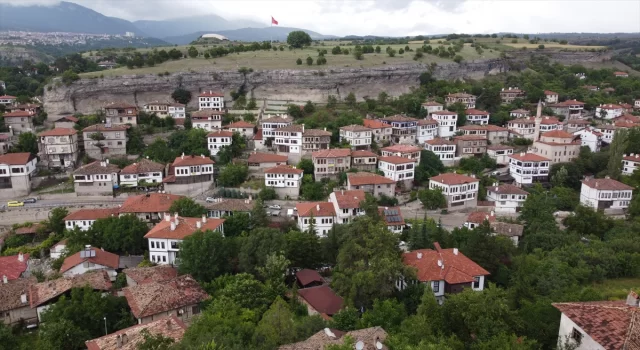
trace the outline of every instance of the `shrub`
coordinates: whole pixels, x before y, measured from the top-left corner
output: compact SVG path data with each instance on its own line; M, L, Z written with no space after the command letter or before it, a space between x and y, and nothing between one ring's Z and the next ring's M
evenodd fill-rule
M302 61L299 57L296 61L296 62L297 65L301 65L302 63Z

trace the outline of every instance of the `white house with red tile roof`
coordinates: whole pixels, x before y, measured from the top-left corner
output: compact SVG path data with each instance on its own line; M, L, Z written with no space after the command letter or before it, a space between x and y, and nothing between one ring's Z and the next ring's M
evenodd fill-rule
M314 176L317 181L326 178L336 178L341 172L345 172L349 170L351 166L351 149L328 149L317 151L312 153L312 159L314 166Z
M471 229L478 227L486 221L490 224L496 221L496 216L494 211L486 212L476 211L470 213L467 218L464 224L464 227Z
M279 165L287 165L288 157L285 155L281 155L270 153L252 152L248 158L247 163L249 170L255 172L260 173L267 169L272 168Z
M571 302L551 304L561 312L560 325L558 335L558 345L569 342L569 348L579 350L596 350L632 349L637 348L636 344L640 344L640 332L638 332L637 325L640 320L640 310L638 296L635 292L631 291L626 300L614 301Z
M529 117L525 118L520 118L508 121L507 124L507 128L511 131L517 133L521 137L533 140L535 135L535 120Z
M391 125L379 120L371 119L363 119L363 125L371 129L372 133L373 140L379 143L386 141L390 141L393 129Z
M503 88L500 92L500 96L502 100L502 103L505 104L512 103L515 99L520 98L524 98L526 94L527 93L523 90L517 87L508 87L507 89Z
M402 115L394 115L381 118L380 120L392 126L391 141L396 144L411 144L415 143L417 131L417 127L418 119L413 118Z
M204 110L208 110L223 111L225 107L224 98L224 94L210 90L208 91L204 91L198 95L198 106L200 111Z
M429 189L439 189L446 198L448 209L453 210L468 208L473 208L477 207L477 200L479 188L479 180L473 176L469 176L453 173L443 173L429 179Z
M477 96L469 94L463 92L463 93L457 92L459 93L453 93L449 94L445 97L445 101L448 106L457 103L461 103L466 106L467 109L475 108Z
M351 125L347 126L340 127L339 132L339 142L346 142L351 145L352 149L369 149L371 145L372 141L372 129L361 125Z
M174 216L166 215L164 219L154 226L144 237L148 239L149 247L149 260L160 265L177 265L176 261L179 250L180 243L187 237L198 231L208 231L206 230L216 231L224 234L224 219L219 219L207 218L203 214L202 218L179 217L176 213Z
M617 104L600 104L596 109L595 114L595 118L599 118L609 120L616 118L624 114L624 108Z
M76 227L83 231L87 231L93 224L96 220L101 219L107 218L111 216L117 216L119 208L91 209L84 208L73 212L64 218L65 224L65 228L69 230L74 230Z
M455 164L456 160L456 149L457 147L456 142L452 141L442 138L434 138L434 139L426 141L424 145L424 149L430 151L437 155L445 166L451 166Z
M116 254L111 253L91 246L86 246L84 249L76 253L65 258L60 270L64 277L69 277L84 274L84 273L96 270L103 270L107 272L111 280L114 281L117 274L116 270L119 268L119 261L120 257Z
M529 193L516 186L509 184L498 185L497 183L492 186L487 188L487 200L494 202L495 212L498 213L516 213L520 211L526 200Z
M198 156L194 155L183 155L176 157L170 168L168 176L164 178L165 188L169 193L180 194L188 193L192 191L197 190L199 186L205 191L213 181L213 176L214 170L213 166L215 162L207 156L203 155Z
M421 145L425 142L432 139L436 138L438 135L438 122L433 119L429 117L427 118L418 120L417 128L417 134L416 139L418 144Z
M625 175L632 175L636 169L640 168L640 154L635 154L631 153L631 154L623 156L622 165L623 165L622 170L622 174Z
M432 113L431 118L438 122L438 136L442 138L447 138L451 137L455 135L457 130L457 121L458 117L457 113L444 110L445 111L441 111Z
M326 237L326 236L336 222L336 213L333 204L330 202L298 202L296 205L296 209L298 217L298 227L301 231L305 231L309 230L309 226L313 224L316 234L321 237Z
M617 71L615 73L614 71L614 76L617 77L621 77L625 78L629 76L629 74L627 72Z
M284 164L282 165L278 165L264 171L265 177L265 186L274 189L280 198L289 198L294 200L298 198L303 176L303 170L295 167L297 166L291 166Z
M0 96L0 104L7 106L14 104L17 98L18 97L7 95L4 95Z
M120 171L119 176L120 185L133 187L141 185L145 183L151 184L158 183L162 183L165 167L165 165L144 158L125 167Z
M427 115L429 115L434 112L442 111L444 108L443 104L433 101L427 101L429 102L422 103L422 108L426 110L427 110Z
M401 212L400 207L379 207L378 210L380 217L384 220L388 230L394 233L401 234L406 224Z
M191 113L191 120L193 128L198 128L210 131L216 130L222 128L222 118L225 112L209 109L197 111Z
M509 163L508 157L513 154L515 148L513 146L501 145L492 144L487 147L487 155L492 158L496 160L497 164L506 165Z
M544 182L548 180L549 171L551 162L551 159L532 153L526 153L522 152L509 156L509 173L514 179L516 183L520 186L524 184L531 184L535 182Z
M278 153L290 155L291 154L301 154L303 146L302 143L305 130L304 125L291 125L279 128L272 131L274 138L273 143L273 147Z
M56 128L54 129L45 131L38 134L38 139L39 153L43 161L50 167L73 168L76 164L78 156L78 140L77 131L72 128Z
M597 152L601 149L603 134L591 127L587 127L583 129L572 133L575 137L580 137L581 146L585 146L589 147L592 152Z
M618 181L606 177L603 179L596 179L594 178L582 181L580 196L580 203L585 206L593 208L594 210L615 209L627 209L631 201L634 188Z
M530 149L531 152L539 155L551 159L552 163L556 163L571 162L579 156L581 141L575 136L562 130L556 130L542 133L537 141L535 141Z
M559 115L563 115L567 119L573 119L580 118L584 109L585 103L574 99L572 100L568 100L561 102L557 102L549 105L554 114Z
M7 128L11 128L15 135L18 135L23 132L33 132L35 128L34 129L33 118L37 115L31 111L14 111L5 113L1 116L4 120L4 123Z
M254 135L255 125L251 123L243 121L239 121L230 124L223 127L225 129L227 129L232 132L237 132L241 135L246 137L248 139L252 138Z
M477 135L484 136L487 140L493 144L499 144L508 141L510 134L510 132L508 128L498 126L489 124L484 125L466 125L458 128L464 132L464 135Z
M414 161L419 165L422 148L415 146L411 145L407 145L397 144L399 145L394 145L382 148L381 153L382 157L389 157L394 156L406 158Z
M640 109L640 99L635 99L634 102L634 109Z
M405 189L411 189L413 186L413 182L415 175L415 169L417 166L417 161L403 157L395 156L388 156L378 158L378 170L384 173L385 178L401 183Z
M365 200L365 194L364 190L341 190L332 192L329 196L329 202L333 205L336 216L336 224L345 224L351 222L355 217L365 215L364 210L360 208L360 203Z
M473 125L488 125L489 123L490 114L488 112L476 109L468 109L464 112L466 113L467 123Z
M378 156L377 154L367 150L355 150L351 152L351 167L363 171L374 171L377 167Z
M28 152L10 153L0 155L0 198L14 198L20 196L27 196L31 191L31 179L36 170L37 158Z
M395 193L396 182L383 176L374 173L364 172L360 172L356 173L347 173L347 190L361 190L372 195L377 198L380 198L382 194L389 197L393 197Z
M435 250L431 249L421 249L403 253L403 263L408 266L416 269L416 277L419 282L429 284L439 303L443 303L445 294L461 293L465 288L470 288L475 291L482 291L484 288L485 279L490 273L479 265L464 255L456 248L442 249L437 241L434 244ZM401 288L406 286L406 282L400 282L397 286Z
M133 215L146 222L155 223L161 220L168 214L173 202L184 197L179 195L163 193L149 193L140 195L128 197L123 204L119 207L118 212L119 216L126 215Z
M510 117L513 118L528 118L530 115L530 111L528 110L521 109L518 109L510 111Z
M62 255L66 253L67 239L65 239L53 245L50 249L50 258L53 259L57 259L61 257Z
M233 132L229 131L223 131L219 130L221 131L216 131L212 132L207 135L208 146L211 156L217 155L221 148L227 146L231 146L232 140Z
M545 99L545 103L549 104L556 103L558 102L559 94L556 92L548 90L546 90L544 91Z

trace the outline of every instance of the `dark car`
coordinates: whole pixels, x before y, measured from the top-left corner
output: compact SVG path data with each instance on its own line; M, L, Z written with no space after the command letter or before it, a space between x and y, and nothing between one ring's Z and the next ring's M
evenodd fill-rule
M28 198L23 201L25 203L36 203L37 201L37 199L35 198Z

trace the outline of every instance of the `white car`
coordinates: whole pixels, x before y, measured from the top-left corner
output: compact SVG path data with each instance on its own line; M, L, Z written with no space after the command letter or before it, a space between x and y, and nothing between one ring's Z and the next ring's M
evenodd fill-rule
M215 199L212 197L208 197L204 200L206 201L204 202L211 203L215 202Z
M281 208L281 206L277 205L271 205L267 208L272 209L280 210Z

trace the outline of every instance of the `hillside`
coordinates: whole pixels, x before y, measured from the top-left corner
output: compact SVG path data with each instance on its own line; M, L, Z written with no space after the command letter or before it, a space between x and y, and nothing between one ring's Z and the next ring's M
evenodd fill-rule
M173 44L184 45L188 44L197 39L203 34L214 33L222 35L233 41L243 41L247 42L258 41L285 41L290 32L300 30L304 31L310 35L313 40L320 40L338 38L335 36L325 35L312 31L298 28L282 27L267 27L263 28L244 28L232 30L210 31L200 31L184 35L163 38L163 40Z
M132 23L142 31L153 37L159 38L176 37L188 35L197 32L206 32L238 29L245 27L259 27L265 24L249 20L241 20L229 21L217 15L210 14L208 15L196 16L155 21L145 20L136 21Z
M96 34L123 34L128 31L135 32L140 35L144 35L139 29L129 21L105 16L88 8L69 2L63 1L55 5L47 6L40 5L24 6L13 6L8 4L0 3L0 30L13 30L47 32L70 32Z

